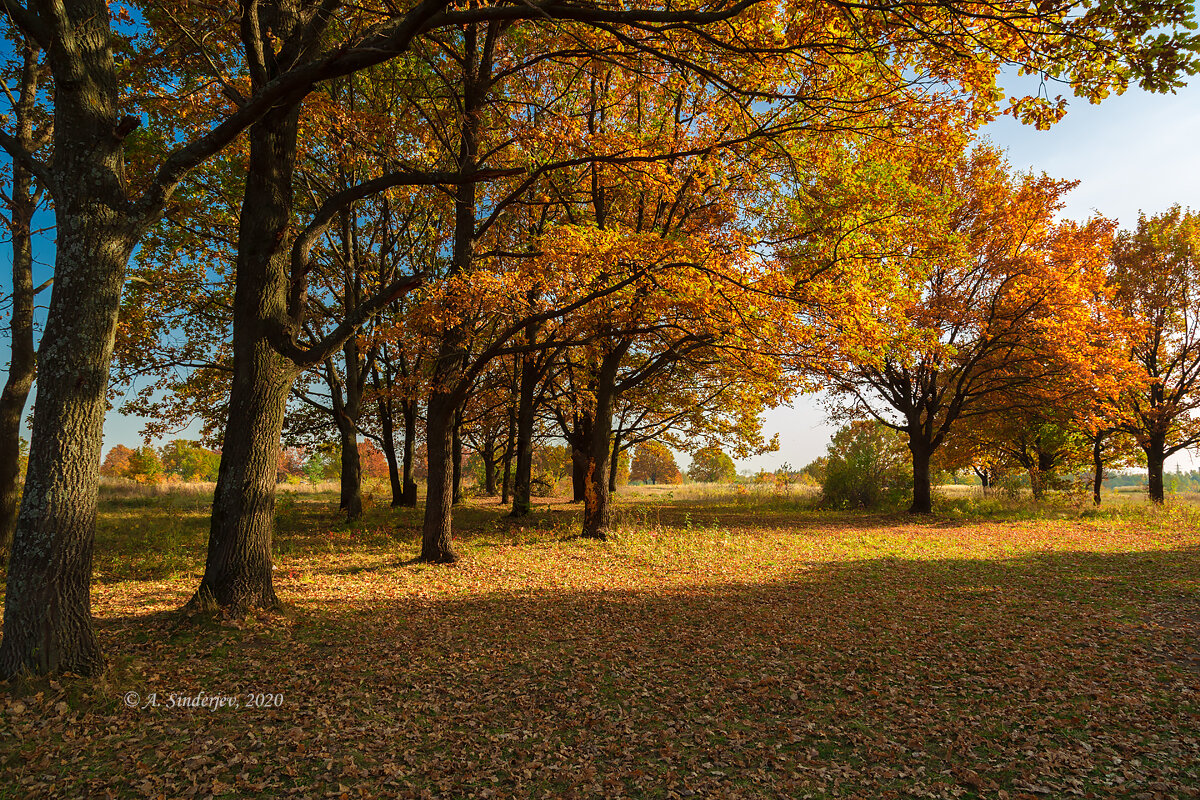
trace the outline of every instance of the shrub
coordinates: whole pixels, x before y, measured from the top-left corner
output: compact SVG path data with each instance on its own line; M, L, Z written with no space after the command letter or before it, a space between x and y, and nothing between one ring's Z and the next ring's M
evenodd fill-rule
M839 509L855 508L868 509L899 505L910 495L912 482L911 455L902 436L893 430L875 421L854 421L836 433L829 448L822 485L823 505Z

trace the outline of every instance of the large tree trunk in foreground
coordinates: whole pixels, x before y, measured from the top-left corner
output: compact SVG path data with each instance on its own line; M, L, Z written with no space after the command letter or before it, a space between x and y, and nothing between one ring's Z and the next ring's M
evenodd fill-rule
M201 607L219 606L239 614L254 608L275 608L278 603L273 587L271 549L273 535L276 474L283 419L289 391L298 374L295 363L274 348L269 337L286 324L290 269L285 242L290 221L298 112L274 111L250 129L250 159L240 218L233 328L233 377L218 480L214 500L205 572L193 602Z
M102 669L104 662L91 622L90 589L100 458L107 386L121 289L131 246L124 220L94 197L60 197L57 218L56 281L40 352L41 384L35 401L29 466L9 563L4 619L4 636L0 648L0 678L20 672L94 674ZM110 180L104 169L120 171L119 161L88 165L87 174Z
M55 202L57 244L54 287L38 360L41 384L35 401L29 465L9 562L0 658L0 679L22 672L95 674L105 665L91 619L90 588L103 423L108 404L106 394L121 292L128 259L140 230L127 216L121 129L107 6L95 1L78 3L71 15L72 48L56 45L49 52L53 73L58 76L87 74L87 80L57 82L54 94L54 170L59 183Z
M926 442L910 433L909 442L909 449L912 454L913 476L913 500L909 510L913 514L932 513L932 499L930 466L932 447Z
M1093 439L1093 502L1096 506L1101 504L1101 490L1104 477L1103 444L1104 439L1103 435L1096 435Z
M430 397L427 409L427 441L428 463L427 492L422 535L422 547L419 560L434 563L452 563L458 559L451 546L451 534L453 495L453 470L452 461L454 420L456 410L451 398L435 390Z
M287 397L295 375L290 365L263 341L259 341L253 358L244 358L236 370L230 402L230 415L223 440L221 462L213 506L205 572L194 602L202 608L217 606L240 613L253 608L275 608L278 603L273 587L271 550L274 527L274 508L279 445Z

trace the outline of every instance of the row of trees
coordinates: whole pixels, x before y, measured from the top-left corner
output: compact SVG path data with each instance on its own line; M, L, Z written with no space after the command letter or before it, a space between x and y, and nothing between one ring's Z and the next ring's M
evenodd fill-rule
M221 448L206 566L192 604L235 612L276 605L270 553L277 464L291 403L340 432L343 477L355 473L355 435L373 426L393 464L408 462L419 411L429 468L420 559L454 561L450 526L456 456L470 419L502 419L513 454L513 502L523 495L538 424L558 425L581 477L584 536L603 537L609 524L609 476L623 436L656 415L681 434L757 448L756 410L784 399L800 381L822 382L822 367L855 352L865 364L894 330L930 330L910 323L914 276L929 274L934 257L970 250L974 232L996 223L1020 239L1020 220L993 213L1000 202L964 189L990 185L1046 207L1046 180L976 182L956 164L972 129L1001 110L996 75L1004 64L1055 77L1093 101L1134 81L1157 91L1177 86L1196 66L1190 2L928 4L701 0L695 3L421 2L408 6L265 0L215 12L210 4L139 2L112 9L99 0L5 0L4 20L15 55L6 74L11 109L0 142L10 155L14 358L0 422L13 443L33 367L31 220L40 201L51 204L56 245L52 295L36 358L38 386L20 514L14 514L15 481L5 483L3 520L14 519L0 672L92 672L104 664L90 620L89 590L102 427L115 349L119 380L166 381L181 414L202 413ZM1045 231L1019 287L1029 297L1063 288L1082 300L1088 288L1053 266L1086 251L1104 223ZM1059 118L1064 106L1041 93L1008 101L1007 111L1040 126ZM1052 335L1079 322L1036 313L1041 338L1067 362L1092 354ZM402 475L399 497L416 497Z
M1150 499L1163 502L1165 458L1200 442L1200 339L1198 333L1200 262L1200 216L1176 207L1155 216L1140 216L1136 230L1115 232L1113 223L1098 217L1083 224L1055 220L1068 184L1030 176L1012 177L996 151L980 146L933 180L938 197L953 197L956 211L944 218L950 227L924 242L910 238L884 246L910 248L910 255L928 260L931 269L895 286L884 313L869 318L881 333L877 359L864 359L857 350L835 346L823 372L840 416L865 415L903 434L911 454L913 512L931 510L930 477L934 469L974 469L986 486L998 475L1018 468L1029 474L1035 498L1043 495L1045 475L1091 468L1096 503L1107 467L1146 466Z

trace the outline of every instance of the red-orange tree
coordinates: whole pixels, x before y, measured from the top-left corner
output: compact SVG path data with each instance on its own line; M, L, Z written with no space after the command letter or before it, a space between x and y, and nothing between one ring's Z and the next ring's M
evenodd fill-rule
M1146 372L1147 382L1119 396L1120 419L1119 428L1135 437L1146 458L1150 499L1158 504L1164 501L1163 471L1165 458L1200 442L1200 344L1200 216L1177 206L1153 216L1140 215L1136 229L1119 233L1112 248L1112 281L1117 305L1141 326L1129 349L1133 361Z
M931 511L930 462L954 427L980 415L1009 413L1031 403L1037 388L1048 383L1101 383L1116 373L1105 365L1113 356L1114 342L1096 298L1105 298L1105 256L1113 225L1100 218L1082 224L1054 221L1070 183L1032 175L1012 175L998 151L979 145L947 165L933 162L915 165L902 198L919 199L909 224L896 226L889 215L886 224L864 224L854 215L842 224L853 227L864 257L859 267L883 267L901 278L890 296L866 295L871 306L864 308L858 295L839 301L850 313L822 320L831 349L805 366L823 379L836 397L906 435L913 462L913 513ZM806 288L827 301L854 283L833 269ZM855 246L852 236L823 236L808 242L833 260Z

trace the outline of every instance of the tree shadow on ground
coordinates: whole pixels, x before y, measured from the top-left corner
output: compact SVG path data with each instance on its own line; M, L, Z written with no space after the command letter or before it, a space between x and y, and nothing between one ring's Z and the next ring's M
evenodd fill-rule
M318 794L356 785L385 796L622 797L797 797L1018 796L1190 797L1200 784L1200 713L1191 659L1196 657L1200 549L1192 548L1146 553L1051 552L1008 559L867 559L814 565L770 581L603 591L534 585L462 595L388 595L389 586L343 598L297 601L297 619L289 626L130 642L129 631L160 623L138 617L110 618L101 625L107 647L143 666L145 683L134 690L279 693L286 703L256 714L123 711L71 723L76 744L54 743L67 724L45 724L37 738L44 768L61 783L95 792L123 783L56 760L55 752L149 773L149 788L178 789L168 765L199 755L219 763L257 741L254 762L241 761L249 785L260 780L266 794ZM176 743L168 750L145 740L150 722ZM290 774L264 768L267 763L291 763Z

